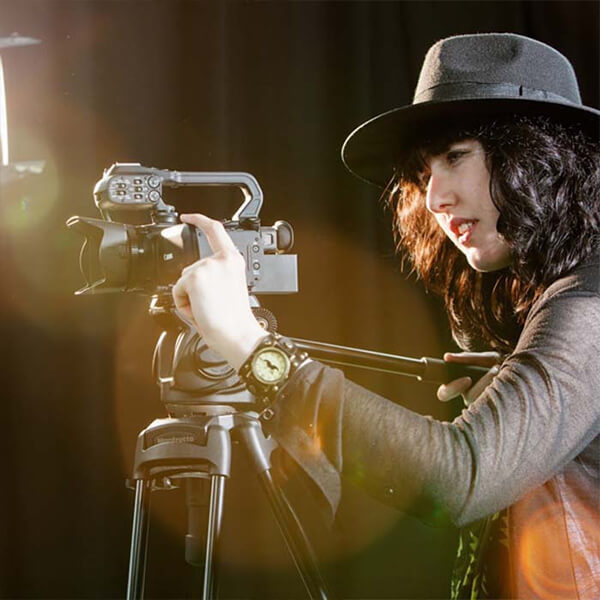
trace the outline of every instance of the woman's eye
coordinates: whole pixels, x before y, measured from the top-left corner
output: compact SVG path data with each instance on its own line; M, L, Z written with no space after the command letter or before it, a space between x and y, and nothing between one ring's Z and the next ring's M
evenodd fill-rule
M460 158L466 154L467 152L463 150L451 150L446 153L446 159L449 164L453 164L457 162Z

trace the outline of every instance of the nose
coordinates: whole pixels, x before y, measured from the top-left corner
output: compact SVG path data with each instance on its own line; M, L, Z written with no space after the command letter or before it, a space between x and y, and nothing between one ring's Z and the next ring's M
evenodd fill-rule
M442 213L447 211L451 208L455 206L457 199L454 190L451 185L450 178L432 168L427 188L426 201L426 206L429 211L433 213Z

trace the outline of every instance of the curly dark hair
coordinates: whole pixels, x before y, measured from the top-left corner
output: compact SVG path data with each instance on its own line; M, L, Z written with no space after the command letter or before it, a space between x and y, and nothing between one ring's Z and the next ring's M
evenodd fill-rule
M424 140L398 159L396 174L388 187L387 200L394 213L398 249L406 250L413 267L428 289L444 298L453 335L457 343L464 349L476 350L490 348L509 353L515 346L530 308L538 297L551 283L577 266L597 256L600 245L600 159L599 145L580 129L554 122L546 118L512 115L446 132ZM490 176L490 196L500 215L496 228L510 247L511 263L507 268L487 273L477 272L469 266L464 256L446 236L426 208L427 158L444 152L452 143L466 139L477 139L483 147Z

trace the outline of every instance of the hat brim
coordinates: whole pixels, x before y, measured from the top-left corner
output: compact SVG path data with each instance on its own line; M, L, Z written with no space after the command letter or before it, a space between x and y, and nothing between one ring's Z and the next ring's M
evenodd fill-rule
M522 115L546 115L566 124L578 125L597 140L600 132L600 111L585 106L549 101L520 98L466 98L459 100L435 101L409 105L388 111L369 120L358 127L345 140L341 152L343 162L352 173L369 183L382 187L388 184L394 172L395 163L399 154L418 142L421 138L453 125L452 119L467 122L509 114Z

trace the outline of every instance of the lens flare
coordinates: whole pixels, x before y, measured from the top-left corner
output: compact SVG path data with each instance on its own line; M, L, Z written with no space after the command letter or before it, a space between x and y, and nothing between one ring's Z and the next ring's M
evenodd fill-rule
M573 598L581 597L582 590L577 588L573 575L578 574L578 580L593 579L594 566L589 561L598 562L594 556L600 543L600 524L594 511L580 503L575 506L563 507L561 501L533 513L523 531L518 552L518 567L520 574L536 597L546 600L569 600ZM569 536L571 551L570 556L565 556L565 535ZM569 514L578 514L576 521L569 518ZM580 515L585 515L583 522Z
M299 335L319 339L350 345L359 345L404 353L425 353L418 344L439 344L439 351L429 350L433 355L442 355L441 340L431 307L416 286L403 280L394 266L360 244L349 234L315 230L314 224L300 224L296 229L303 277L301 294L260 297L265 306L286 317L284 335ZM115 368L115 421L121 443L124 472L131 471L137 434L155 418L167 416L151 374L152 351L160 332L158 325L152 322L141 299L122 297ZM291 559L244 447L233 444L232 477L226 482L224 532L220 561L237 568L274 570L292 568ZM344 536L332 535L322 521L322 499L302 476L293 472L283 483L293 488L291 498L322 561L333 563L360 553L380 543L387 543L404 516L397 510L383 505L351 485L344 485L344 496L338 519ZM180 491L158 492L153 496L152 527L159 527L173 535L175 539L184 540L187 517L182 495ZM422 410L425 397L435 404L434 389L379 374L364 374L365 384L386 393L382 385L387 382L396 393L405 385L410 385L411 393L406 393L406 403ZM320 453L328 442L318 431L308 442L304 449L307 454ZM362 481L368 478L366 467L348 475L349 479ZM340 302L340 295L346 294L352 289L352 302ZM380 311L381 305L394 306L394 313ZM356 311L359 306L361 327L356 329ZM415 497L406 498L407 504L416 499L420 491L415 489ZM411 318L395 318L396 311ZM358 370L348 377L359 380Z

